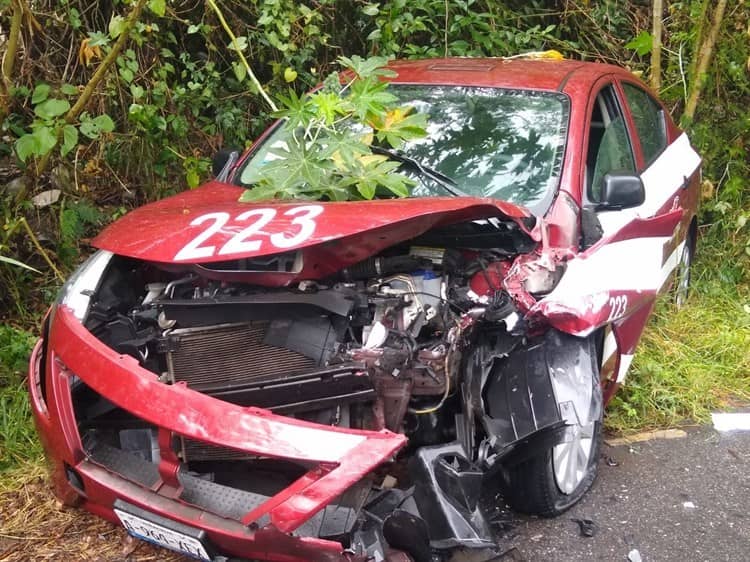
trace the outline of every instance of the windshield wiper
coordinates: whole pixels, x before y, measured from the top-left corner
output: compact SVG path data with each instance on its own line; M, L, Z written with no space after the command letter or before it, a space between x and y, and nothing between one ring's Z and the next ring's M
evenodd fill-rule
M453 179L430 167L423 164L417 160L394 150L389 149L373 145L369 146L373 153L386 156L393 160L400 162L412 168L423 176L428 177L436 182L453 196L459 196L468 197L470 195L458 189L457 184Z

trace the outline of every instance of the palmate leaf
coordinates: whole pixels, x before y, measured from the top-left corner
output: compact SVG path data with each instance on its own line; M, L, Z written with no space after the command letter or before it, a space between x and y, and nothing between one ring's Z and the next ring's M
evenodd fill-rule
M368 122L379 117L384 117L390 106L399 100L396 96L387 91L388 85L386 82L381 82L373 78L366 78L368 79L356 80L351 87L351 94L348 99L351 104L353 115L361 122Z
M378 192L378 188L382 187L399 197L409 197L411 187L417 183L406 176L395 172L401 164L388 159L384 156L378 155L367 155L359 159L360 166L342 178L338 185L343 188L355 187L363 199L373 199Z
M399 148L406 141L426 137L427 115L420 113L412 113L412 108L407 108L401 107L388 112L382 120L375 125L376 133L376 138L380 141L386 141L392 148Z
M294 90L290 89L288 96L279 96L279 100L284 108L274 113L274 117L287 119L285 126L292 130L298 127L306 128L316 116L313 105L309 103L308 96L299 97Z
M380 76L383 77L395 77L397 74L393 71L384 67L388 64L388 57L376 56L365 59L357 55L350 57L341 56L336 60L341 66L352 71L361 79Z
M342 171L347 169L351 169L356 165L355 158L362 155L371 154L369 147L360 139L347 132L341 133L333 133L329 135L322 141L319 157L331 160L338 170Z
M308 148L299 142L292 139L287 148L277 147L269 151L278 158L263 167L261 174L262 181L275 186L278 194L288 198L304 191L316 191L321 190L325 183L325 176L333 167L332 162L319 157L319 147L314 145Z
M310 95L309 100L313 107L313 114L327 126L331 126L339 116L345 114L346 110L342 105L340 96L336 93L319 91Z

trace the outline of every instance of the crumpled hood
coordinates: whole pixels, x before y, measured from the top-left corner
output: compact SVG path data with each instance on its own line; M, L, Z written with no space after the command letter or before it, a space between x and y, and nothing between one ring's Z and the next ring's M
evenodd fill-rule
M499 200L466 197L416 198L347 202L272 201L249 204L238 202L242 188L212 181L202 187L136 209L107 228L92 241L94 246L117 254L144 260L172 264L206 264L275 254L296 250L304 250L306 274L314 265L317 278L323 270L337 269L366 258L394 244L418 236L432 228L469 220L493 218L514 220L527 235L528 230L521 219L532 215L525 209Z

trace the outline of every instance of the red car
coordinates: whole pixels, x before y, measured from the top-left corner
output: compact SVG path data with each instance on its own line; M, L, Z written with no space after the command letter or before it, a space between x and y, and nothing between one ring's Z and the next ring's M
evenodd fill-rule
M603 407L623 381L657 295L674 284L677 301L684 301L695 247L700 158L661 104L634 74L610 65L556 60L450 59L392 63L392 90L402 102L429 114L428 136L388 154L419 182L412 197L356 202L268 201L255 204L238 203L238 197L270 157L269 147L284 142L285 129L275 124L247 154L216 161L217 181L135 210L103 231L93 242L99 250L69 280L46 320L30 364L31 400L38 430L52 466L55 491L62 500L125 526L133 535L206 561L234 557L291 562L395 560L427 561L454 548L493 545L485 488L497 484L513 509L551 517L571 507L589 489L596 475Z

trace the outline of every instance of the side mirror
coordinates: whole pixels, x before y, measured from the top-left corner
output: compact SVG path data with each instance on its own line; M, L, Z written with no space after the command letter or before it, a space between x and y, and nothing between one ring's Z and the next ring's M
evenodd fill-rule
M237 150L224 148L218 151L213 157L212 162L212 173L215 178L220 181L224 181L226 180L231 169L237 161L239 157L239 153Z
M613 172L605 175L602 182L601 200L597 206L597 210L615 210L633 207L641 205L645 200L645 191L643 183L639 176L629 172Z

